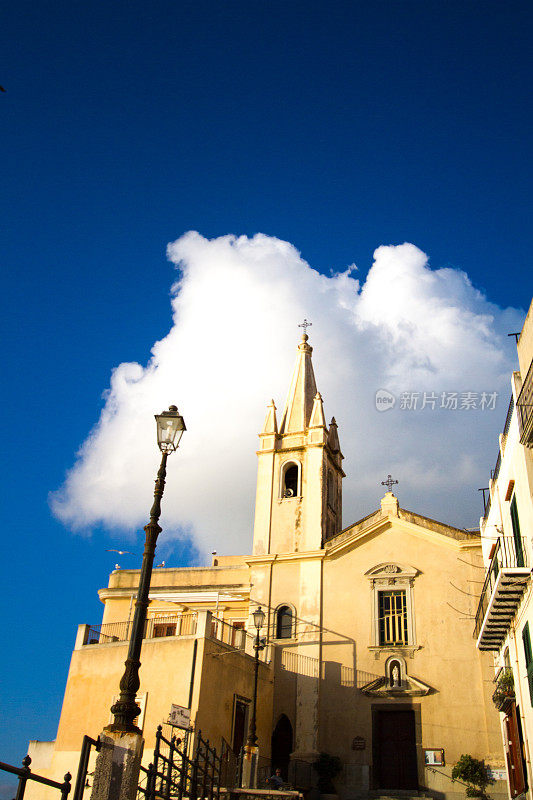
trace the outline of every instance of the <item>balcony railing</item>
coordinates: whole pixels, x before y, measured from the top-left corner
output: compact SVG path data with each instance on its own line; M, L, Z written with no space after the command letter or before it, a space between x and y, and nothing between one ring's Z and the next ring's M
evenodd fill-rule
M148 618L145 623L143 638L145 639L165 637L194 635L196 631L197 615L194 611L181 614L172 614ZM129 641L133 620L124 622L106 623L87 627L84 645L98 644L105 644L113 642Z
M496 686L492 698L494 704L499 711L506 712L515 699L514 679L511 667L505 667L500 672L495 682Z
M245 652L249 655L255 655L254 645L256 637L243 628L233 625L227 621L212 616L211 623L210 638L214 639L238 650ZM268 644L265 648L259 651L259 659L267 663L270 661L270 647Z
M522 386L520 394L517 400L518 424L519 422L520 440L521 444L529 447L533 447L533 361L532 361Z
M481 593L475 620L474 637L480 650L499 651L531 575L526 541L523 537L501 536L495 542L494 550Z
M506 418L503 430L503 436L507 438L514 409L514 399L511 395ZM495 482L498 478L501 466L501 450L498 454L494 469L490 472L491 481ZM490 511L491 505L491 495L489 490L489 496L484 508L483 518L486 520Z

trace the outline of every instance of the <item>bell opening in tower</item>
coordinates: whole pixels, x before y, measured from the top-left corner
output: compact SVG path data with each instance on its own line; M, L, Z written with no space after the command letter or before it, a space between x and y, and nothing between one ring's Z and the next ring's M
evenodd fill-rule
M297 497L298 493L298 466L295 464L290 464L285 470L283 484L283 498Z

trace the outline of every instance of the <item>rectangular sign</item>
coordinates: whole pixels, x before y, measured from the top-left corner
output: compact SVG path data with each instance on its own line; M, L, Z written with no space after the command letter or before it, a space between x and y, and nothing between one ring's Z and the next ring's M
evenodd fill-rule
M425 764L429 766L438 766L440 767L445 766L444 750L440 748L434 749L424 749L424 756Z
M172 703L168 723L176 727L184 729L189 729L190 725L190 709Z
M489 771L492 778L496 780L507 780L507 773L505 769L495 769L491 768Z

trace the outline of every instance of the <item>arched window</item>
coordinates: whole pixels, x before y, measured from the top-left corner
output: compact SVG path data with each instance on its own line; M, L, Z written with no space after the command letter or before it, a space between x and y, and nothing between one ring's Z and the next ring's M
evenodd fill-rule
M277 609L276 618L276 625L275 638L280 639L287 639L292 638L293 626L293 614L292 610L289 606L285 605Z
M295 462L287 462L283 467L280 491L281 498L288 498L300 496L300 465Z

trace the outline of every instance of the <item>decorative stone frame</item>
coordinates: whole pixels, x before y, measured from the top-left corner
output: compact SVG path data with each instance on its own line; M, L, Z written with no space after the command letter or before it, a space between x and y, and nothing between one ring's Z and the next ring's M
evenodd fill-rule
M275 608L272 619L272 640L279 642L288 642L296 639L296 626L297 618L295 606L289 602L281 602ZM279 639L277 636L278 622L278 614L281 609L286 607L290 609L292 615L291 636Z
M373 567L364 574L369 581L372 597L372 619L370 648L377 651L401 651L417 649L415 617L414 612L414 580L420 573L415 567L392 562L385 562ZM406 597L408 640L407 645L381 645L379 639L379 593L384 591L405 591ZM401 680L405 679L405 664L404 669L401 673ZM401 659L397 656L392 657L401 663ZM378 652L375 657L379 657Z
M280 470L278 496L279 500L293 500L302 497L302 465L300 460L295 458L290 458L282 463ZM296 466L298 470L297 492L296 495L289 497L284 497L284 489L285 475L287 471L291 466Z

